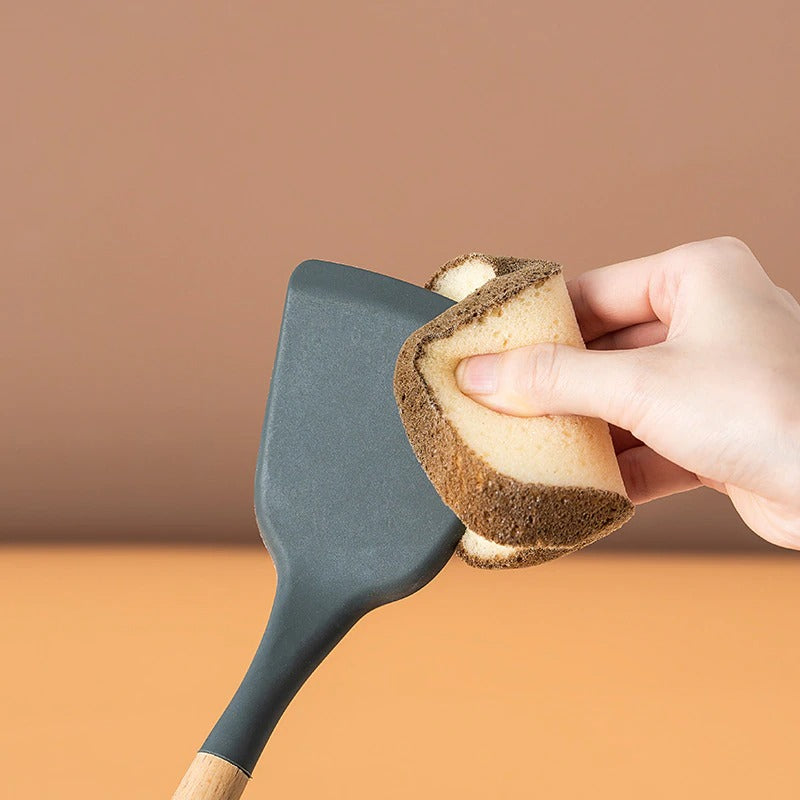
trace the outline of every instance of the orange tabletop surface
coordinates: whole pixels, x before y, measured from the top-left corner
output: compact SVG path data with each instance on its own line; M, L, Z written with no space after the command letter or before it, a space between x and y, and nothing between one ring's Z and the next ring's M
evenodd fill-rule
M794 558L647 555L611 556L585 552L535 569L513 572L480 572L453 560L436 581L411 598L376 611L361 621L306 684L279 724L244 796L251 798L513 798L796 797L800 781L796 744L800 725L800 561ZM0 549L3 653L0 687L3 796L19 798L167 798L232 692L260 636L274 589L274 573L268 555L256 548L72 547Z

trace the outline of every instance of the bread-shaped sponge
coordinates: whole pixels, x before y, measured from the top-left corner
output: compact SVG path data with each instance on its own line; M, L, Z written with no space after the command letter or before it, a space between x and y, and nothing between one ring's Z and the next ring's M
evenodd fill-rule
M507 567L541 563L585 546L621 526L634 510L625 493L607 426L600 420L574 416L516 417L489 410L461 393L455 382L455 368L463 357L480 353L495 352L541 342L555 342L584 347L559 265L549 262L470 254L449 262L434 275L427 287L459 302L409 337L397 358L394 383L395 396L411 445L437 491L468 528L459 546L459 554L474 566Z

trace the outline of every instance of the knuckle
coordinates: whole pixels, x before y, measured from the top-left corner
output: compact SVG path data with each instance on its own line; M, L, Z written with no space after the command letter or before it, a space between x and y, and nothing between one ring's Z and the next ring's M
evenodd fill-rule
M761 506L763 511L762 518L766 524L765 529L753 528L768 541L777 546L794 550L800 550L800 524L792 508L780 505L776 505L769 502Z
M752 252L746 243L737 237L728 235L713 238L707 242L719 253L743 255L742 254L752 255Z
M648 290L651 306L660 320L671 320L674 309L676 305L681 279L680 271L672 269L673 270L658 270L653 273L649 281Z
M526 349L523 368L517 371L522 384L518 387L523 393L533 397L540 396L546 396L551 393L557 384L559 375L557 345L550 343L542 343Z
M730 283L732 275L737 275L740 280L753 273L761 271L759 263L749 248L742 240L732 236L723 236L689 244L683 249L680 263L683 280L691 287L690 291L714 291Z
M656 408L656 399L663 394L655 383L655 373L661 374L666 366L664 362L658 371L653 369L648 356L644 353L634 350L626 354L629 362L624 386L620 386L620 398L618 404L620 411L621 422L625 428L641 438L648 425L648 421L653 415Z
M776 287L779 294L791 310L797 311L800 305L795 297L791 292L784 288L780 287Z
M686 254L695 268L712 273L727 272L732 263L741 263L743 259L754 259L752 252L748 246L740 239L734 236L722 236L691 243L684 246Z
M728 276L733 268L740 268L755 262L754 256L747 245L740 239L730 236L723 236L708 241L701 264L706 271L716 275L723 274Z

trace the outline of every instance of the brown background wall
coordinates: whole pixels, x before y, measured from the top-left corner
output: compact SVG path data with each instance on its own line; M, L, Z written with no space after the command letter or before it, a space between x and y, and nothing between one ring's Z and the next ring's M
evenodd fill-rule
M0 157L0 235L3 447L0 451L0 537L223 538L253 541L252 472L285 281L296 262L314 256L360 265L418 283L445 259L470 249L558 259L571 273L697 238L732 232L748 241L776 281L798 294L798 187L800 183L797 34L800 12L794 3L600 3L438 2L434 3L84 2L6 4L0 15L0 80L3 118ZM697 493L649 507L610 547L670 541L705 547L721 541L757 547L719 497Z
M444 260L470 249L559 259L572 273L697 238L732 232L748 241L776 280L799 295L800 110L798 104L800 6L787 2L542 2L315 3L179 0L36 2L0 2L0 539L258 540L252 516L252 474L285 283L292 266L308 256L339 260L419 282ZM424 592L363 619L305 686L271 739L246 797L307 798L715 797L796 797L800 657L796 558L594 557L595 551L656 546L769 548L744 530L720 496L701 491L641 508L634 523L586 552L533 571L486 573L453 561ZM267 555L246 548L8 547L0 552L1 749L4 787L10 797L168 797L250 660L275 584Z

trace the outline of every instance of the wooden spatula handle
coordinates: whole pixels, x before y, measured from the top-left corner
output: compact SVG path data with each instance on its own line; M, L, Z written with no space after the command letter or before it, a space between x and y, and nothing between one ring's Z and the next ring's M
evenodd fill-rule
M174 794L172 800L239 800L248 782L247 774L231 763L211 754L200 752L195 757Z

